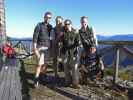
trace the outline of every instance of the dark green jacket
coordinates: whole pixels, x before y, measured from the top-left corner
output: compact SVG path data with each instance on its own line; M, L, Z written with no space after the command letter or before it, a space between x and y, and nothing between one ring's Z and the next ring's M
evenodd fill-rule
M63 40L62 39L63 46L62 53L63 53L68 56L70 57L71 55L71 57L75 56L75 55L77 51L77 47L79 44L79 34L75 32L77 31L73 29L71 30L73 31L69 32L64 31Z

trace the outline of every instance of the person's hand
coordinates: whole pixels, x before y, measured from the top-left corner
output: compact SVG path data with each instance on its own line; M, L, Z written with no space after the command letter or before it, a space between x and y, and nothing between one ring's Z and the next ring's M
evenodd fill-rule
M91 47L90 49L90 53L95 53L96 51L96 47Z
M40 56L39 50L36 48L34 48L33 51L35 55L39 58Z
M33 53L35 54L35 52L36 48L32 48Z

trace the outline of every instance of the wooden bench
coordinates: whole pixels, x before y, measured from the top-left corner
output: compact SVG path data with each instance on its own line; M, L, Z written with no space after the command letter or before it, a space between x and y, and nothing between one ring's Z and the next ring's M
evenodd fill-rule
M15 59L9 59L8 62L5 63L5 65L3 65L1 70L0 73L0 100L22 100L21 84L20 79L19 71L20 69L20 65L19 61L18 61Z

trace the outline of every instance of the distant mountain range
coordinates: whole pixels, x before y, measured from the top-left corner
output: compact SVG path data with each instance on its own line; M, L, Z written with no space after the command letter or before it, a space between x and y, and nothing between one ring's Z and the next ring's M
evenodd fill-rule
M125 35L121 35L107 36L97 35L97 39L100 40L106 40L119 41L133 41L133 34L129 34Z
M31 37L25 38L20 38L12 37L8 37L9 40L17 40L15 41L20 40L32 40L32 38Z
M117 35L109 36L97 35L97 39L100 40L107 40L120 41L133 41L133 34L128 34L124 35ZM32 37L24 38L20 38L10 37L8 37L12 40L16 39L14 40L21 40L19 39L26 40L32 40Z

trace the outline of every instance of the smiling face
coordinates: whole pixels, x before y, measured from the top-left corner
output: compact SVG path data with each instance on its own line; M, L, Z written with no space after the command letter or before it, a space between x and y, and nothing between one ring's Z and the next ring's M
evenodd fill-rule
M44 18L44 22L48 24L49 23L52 16L49 12L48 14L45 14Z
M71 21L69 20L65 20L64 25L65 25L65 29L68 31L71 31L72 27Z
M86 17L82 17L81 20L81 27L85 28L86 29L88 25L88 18Z
M64 20L60 17L57 17L55 21L56 21L56 27L58 25L62 25L63 21Z

